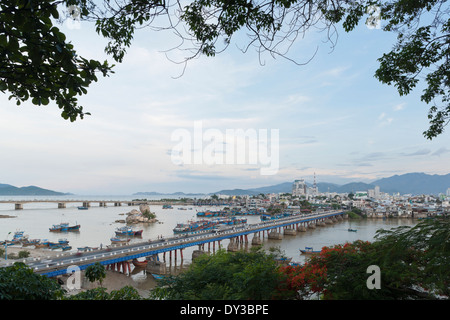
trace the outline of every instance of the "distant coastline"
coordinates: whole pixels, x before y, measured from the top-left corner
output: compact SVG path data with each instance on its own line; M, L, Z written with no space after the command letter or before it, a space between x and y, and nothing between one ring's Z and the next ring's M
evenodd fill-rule
M7 184L0 184L0 196L50 196L67 195L71 195L71 193L67 193L59 192L34 186L18 187Z

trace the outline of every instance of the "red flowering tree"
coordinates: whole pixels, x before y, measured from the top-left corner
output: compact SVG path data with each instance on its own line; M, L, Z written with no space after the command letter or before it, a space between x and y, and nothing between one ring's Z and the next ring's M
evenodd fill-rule
M322 248L321 252L313 255L304 265L295 267L291 266L280 268L279 272L284 276L284 282L280 284L278 291L281 297L294 296L298 299L308 299L315 297L326 299L363 299L367 300L384 299L441 299L450 297L450 242L450 219L436 219L423 221L412 227L400 227L389 230L380 230L374 243L360 241ZM378 271L377 275L373 274L371 266L375 266ZM373 286L372 281L377 277L379 286Z
M306 299L318 296L327 299L341 298L341 291L345 292L352 291L352 288L359 287L358 282L362 282L366 287L367 273L366 274L367 264L362 261L365 255L360 253L367 252L370 247L370 243L361 241L357 241L353 243L347 243L330 247L323 247L320 253L314 254L303 266L289 266L280 268L280 272L286 276L286 282L280 288L280 292L296 292L297 299ZM357 277L354 273L355 269L359 269L363 271L363 277Z

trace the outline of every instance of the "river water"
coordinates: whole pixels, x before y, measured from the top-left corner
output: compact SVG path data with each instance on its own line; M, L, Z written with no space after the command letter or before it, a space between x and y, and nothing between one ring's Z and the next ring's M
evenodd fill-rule
M66 208L59 209L57 203L26 203L23 210L14 210L14 203L0 203L0 216L13 216L13 218L0 218L0 240L10 239L15 231L22 231L32 239L47 239L55 242L61 238L66 238L73 247L72 251L76 253L77 247L90 246L95 247L109 245L115 229L126 224L115 221L126 219L126 213L139 207L133 206L122 206L114 207L111 203L106 207L100 207L95 201L88 210L80 210L76 208L83 203L67 203ZM358 240L373 241L377 230L415 224L416 220L406 219L369 219L351 220L347 219L337 223L314 229L309 229L305 232L298 232L296 236L284 236L283 240L273 240L264 238L263 247L267 250L272 247L277 247L288 257L293 261L301 263L305 261L305 256L300 254L299 250L309 246L319 251L322 247ZM131 242L138 242L157 238L161 235L167 237L173 236L173 229L177 223L185 222L198 219L195 212L209 209L218 211L218 207L178 206L174 205L172 209L163 209L161 205L150 205L150 210L156 214L159 223L137 225L135 229L143 229L142 238L133 238ZM35 199L68 200L133 200L133 196L75 196L44 197L23 197L1 196L0 200L31 200ZM48 228L63 222L81 225L80 232L51 233ZM192 259L192 252L198 247L190 247L183 251L183 266L188 265ZM135 271L131 276L139 282L145 281L147 276L145 272L139 272ZM246 216L248 223L255 223L260 222L259 216ZM181 258L178 254L176 266L174 255L171 262L175 271L181 263ZM227 249L228 241L221 241L222 247ZM171 266L167 252L165 261ZM357 232L349 232L348 228L357 229ZM215 250L219 249L216 243ZM185 208L188 210L182 210L178 208ZM249 235L249 241L253 238ZM152 278L148 280L154 282Z

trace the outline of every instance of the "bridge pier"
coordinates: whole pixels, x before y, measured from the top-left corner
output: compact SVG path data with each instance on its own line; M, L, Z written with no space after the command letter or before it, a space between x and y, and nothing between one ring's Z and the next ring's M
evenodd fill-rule
M292 228L285 228L284 231L284 235L290 235L295 236L297 234L296 229Z
M90 202L83 202L83 207L90 207Z
M22 210L23 208L23 204L21 203L16 203L15 206L15 210Z
M66 208L66 204L67 203L62 202L58 203L58 208Z
M262 243L262 241L260 237L257 233L255 233L251 243L253 245L261 245Z

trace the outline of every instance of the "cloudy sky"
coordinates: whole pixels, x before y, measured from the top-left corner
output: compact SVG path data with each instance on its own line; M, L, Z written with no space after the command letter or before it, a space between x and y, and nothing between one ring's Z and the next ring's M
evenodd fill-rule
M279 57L275 59L267 55L260 60L257 53L251 49L244 54L239 50L240 38L224 52L213 58L203 57L190 61L183 72L184 65L173 63L182 57L183 51L169 51L170 60L163 52L173 47L178 39L169 33L155 32L145 29L137 34L122 64L118 64L110 77L102 78L88 89L88 94L80 98L80 104L93 115L73 123L63 120L56 105L37 107L28 102L18 107L6 94L0 96L0 164L2 171L0 182L20 186L34 185L54 190L79 194L106 195L130 194L141 191L176 192L212 192L224 189L261 187L303 178L311 182L315 172L318 182L346 183L352 181L368 182L379 178L411 172L449 174L450 149L448 132L429 142L421 133L428 128L427 115L428 107L419 101L419 90L406 97L400 97L394 87L379 83L373 76L378 65L376 59L391 48L395 39L393 35L361 25L354 32L347 34L341 31L335 48L324 42L326 34L314 31L296 42L288 56L300 62L306 62L317 52L311 62L300 66ZM107 42L96 33L86 21L75 27L65 24L61 27L82 57L113 61L102 52ZM244 161L230 158L221 163L206 156L213 145L216 157L223 156L233 134L240 130L257 135L247 146L248 157ZM264 175L261 169L271 164L276 170ZM217 144L207 141L211 132ZM181 147L185 152L177 157L175 152ZM260 148L255 150L255 141Z

